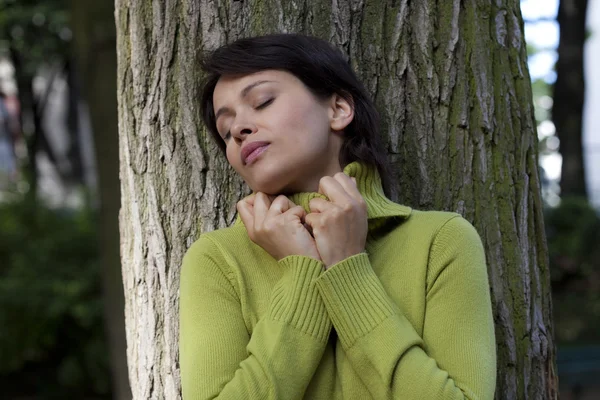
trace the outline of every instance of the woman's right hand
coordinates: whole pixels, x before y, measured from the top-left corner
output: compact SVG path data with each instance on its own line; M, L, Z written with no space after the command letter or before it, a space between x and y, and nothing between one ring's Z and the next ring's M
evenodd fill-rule
M241 200L237 204L237 209L244 224L251 240L260 246L278 261L290 255L300 255L310 257L320 261L321 259L314 239L304 225L305 211L302 207L296 205L286 197L281 194L272 201L265 193L259 192Z

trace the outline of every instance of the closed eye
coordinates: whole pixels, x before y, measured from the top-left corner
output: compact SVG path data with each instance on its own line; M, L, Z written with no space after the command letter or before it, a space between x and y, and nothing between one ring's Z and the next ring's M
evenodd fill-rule
M271 98L258 106L254 109L259 110L260 110L267 107L269 105L275 100L275 98ZM229 131L223 136L223 140L226 141L228 141L231 137L231 132Z
M272 98L270 99L256 107L256 110L260 110L266 107L271 104L274 100L274 98Z

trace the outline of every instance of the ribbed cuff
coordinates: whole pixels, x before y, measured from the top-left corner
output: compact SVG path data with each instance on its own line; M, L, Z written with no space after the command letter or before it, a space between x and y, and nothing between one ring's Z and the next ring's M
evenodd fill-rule
M324 342L328 339L331 327L331 323L324 304L314 282L323 272L323 266L322 262L308 257L293 255L279 261L280 266L284 269L284 274L273 290L269 313L271 319L284 322L307 334L312 336Z
M342 345L346 349L350 348L356 340L367 334L396 312L392 303L371 267L367 254L361 253L350 257L331 267L316 280L316 284L324 302Z

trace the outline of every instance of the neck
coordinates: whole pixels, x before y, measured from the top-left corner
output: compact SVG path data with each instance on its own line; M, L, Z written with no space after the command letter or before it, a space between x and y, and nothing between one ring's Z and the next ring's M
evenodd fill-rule
M307 193L318 192L319 188L319 183L322 177L327 176L333 176L337 173L344 171L338 162L336 161L330 165L323 168L316 169L309 179L304 178L303 181L297 184L293 184L286 190L282 194L288 196L292 196L298 193Z
M326 156L321 157L320 162L313 162L300 168L302 172L296 180L279 193L288 196L297 193L303 193L318 192L320 179L325 176L333 176L337 173L344 171L340 163L339 158L342 142L340 135L331 134L330 138L329 149Z
M388 218L407 218L411 212L410 208L393 202L385 196L381 182L380 176L376 168L361 162L352 162L346 166L342 171L349 176L355 178L358 189L367 204L367 210L369 226L369 233L381 226ZM317 192L318 188L318 181L314 191L299 192L289 195L288 198L294 203L303 207L307 213L310 213L309 201L318 197L328 200L327 197ZM241 224L241 218L238 216L236 224Z

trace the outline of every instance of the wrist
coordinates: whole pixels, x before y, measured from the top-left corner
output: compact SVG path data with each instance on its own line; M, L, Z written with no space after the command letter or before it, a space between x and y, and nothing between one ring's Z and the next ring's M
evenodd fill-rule
M327 261L323 261L326 270L339 263L352 257L362 253L366 253L366 250L362 249L364 250L350 252L334 257L329 258Z
M280 261L288 257L296 256L310 258L314 260L318 261L322 263L323 262L318 252L298 251L293 251L291 252L281 253L273 257L278 261Z

